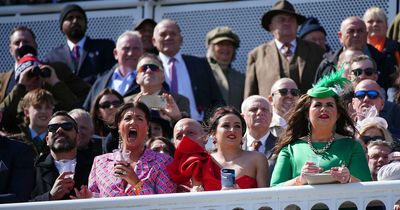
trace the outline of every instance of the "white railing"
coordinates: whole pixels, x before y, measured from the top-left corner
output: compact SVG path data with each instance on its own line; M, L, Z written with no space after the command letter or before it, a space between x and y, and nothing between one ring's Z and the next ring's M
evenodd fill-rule
M378 204L385 205L387 210L393 209L394 204L400 200L400 181L387 181L385 182L370 182L346 184L316 185L312 186L290 187L283 187L256 189L193 193L184 193L157 195L130 197L104 198L63 201L37 202L13 204L6 204L0 205L0 209L14 210L48 210L61 209L66 210L101 209L116 209L120 210L127 209L159 210L208 209L217 210L240 209L253 210L260 209L269 209L279 210L284 209L292 205L296 205L301 209L314 209L325 205L328 208L332 210L345 206L353 206L360 210L366 209L367 206Z

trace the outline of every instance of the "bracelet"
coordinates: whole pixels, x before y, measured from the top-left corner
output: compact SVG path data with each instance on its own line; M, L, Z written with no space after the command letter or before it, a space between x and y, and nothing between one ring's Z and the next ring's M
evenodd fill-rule
M300 176L296 177L295 181L295 185L298 186L303 185L301 181Z
M133 188L134 190L136 195L140 195L139 194L143 186L143 181L142 183L139 179L139 183L138 181Z
M348 183L351 183L352 182L352 178L351 173L348 181Z

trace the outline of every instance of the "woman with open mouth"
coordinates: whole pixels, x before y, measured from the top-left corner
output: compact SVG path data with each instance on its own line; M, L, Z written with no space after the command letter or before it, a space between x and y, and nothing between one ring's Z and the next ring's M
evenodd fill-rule
M119 151L98 156L94 160L91 172L89 178L88 188L81 188L81 191L76 194L80 198L97 197L129 196L155 194L172 193L176 191L176 185L171 180L166 170L166 166L172 161L172 157L165 154L155 152L145 147L145 143L149 135L149 127L150 113L148 108L140 102L128 103L119 108L115 116L115 126L118 128L120 143ZM123 158L117 159L114 153L118 153Z
M269 186L268 167L268 162L264 154L253 151L246 151L241 149L242 140L246 127L245 121L238 111L232 107L219 107L210 119L209 126L209 137L215 145L216 150L210 154L199 144L185 136L177 148L174 158L174 162L168 166L168 170L173 180L178 184L183 184L191 180L193 186L192 191L209 191L235 189L256 188ZM228 171L232 174L225 174L224 171ZM228 179L223 179L227 176L231 177Z
M354 139L354 134L356 130L351 119L339 100L338 94L343 87L351 81L341 77L345 69L341 69L323 78L311 89L301 97L290 114L287 128L279 139L275 151L278 156L271 180L271 186L288 186L301 185L326 182L327 183L345 183L365 181L371 181L371 176L363 150L359 142ZM321 181L324 176L324 181Z

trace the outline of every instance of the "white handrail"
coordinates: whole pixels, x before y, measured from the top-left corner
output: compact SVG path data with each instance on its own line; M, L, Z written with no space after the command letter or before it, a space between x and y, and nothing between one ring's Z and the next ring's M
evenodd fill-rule
M141 209L148 210L161 209L165 210L180 209L232 209L236 208L251 209L258 209L261 207L269 207L273 209L283 209L289 205L294 204L303 209L311 209L315 204L322 203L329 207L329 209L338 209L342 204L350 202L354 204L359 209L365 209L367 205L373 201L379 201L385 205L387 209L391 209L396 202L400 199L400 181L386 181L384 182L370 182L346 184L317 185L311 186L287 187L264 188L240 190L193 193L182 193L158 195L108 198L88 199L64 201L35 202L27 203L8 204L0 205L0 209L15 210L22 210L26 209L33 210L39 210L62 209L66 210L93 209Z

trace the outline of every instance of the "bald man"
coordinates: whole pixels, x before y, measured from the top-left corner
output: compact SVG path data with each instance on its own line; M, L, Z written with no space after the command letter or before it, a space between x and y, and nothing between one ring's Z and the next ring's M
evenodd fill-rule
M393 70L385 69L385 62L384 58L380 52L372 46L367 43L367 31L366 26L364 22L361 18L355 16L351 16L342 21L340 29L338 33L338 37L341 44L342 44L342 48L338 49L334 54L324 59L319 66L317 70L316 76L314 81L316 82L323 76L333 71L338 63L339 57L344 51L348 49L361 51L375 60L378 65L377 69L380 73L380 77L378 83L387 90L389 82L389 75Z
M296 84L292 79L288 78L283 78L276 81L273 85L271 89L271 93L268 99L273 108L273 115L270 126L269 126L271 131L274 136L279 136L287 125L288 115L289 110L294 106L299 98L300 94L300 90L298 88Z
M170 86L170 92L181 94L189 99L190 105L190 117L201 122L206 118L205 114L209 112L212 108L225 104L209 65L206 59L201 58L189 55L183 55L180 51L183 40L180 28L176 21L168 19L164 19L157 24L154 30L153 39L152 38L153 44L159 52L159 56L163 64L165 77L165 82Z
M201 124L197 121L190 118L183 118L176 123L174 127L173 136L173 142L175 146L175 148L177 148L181 141L184 136L185 136L201 145L203 148L207 142L207 138L206 137L207 135Z

